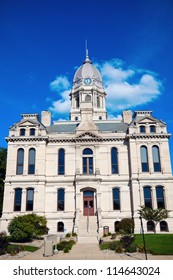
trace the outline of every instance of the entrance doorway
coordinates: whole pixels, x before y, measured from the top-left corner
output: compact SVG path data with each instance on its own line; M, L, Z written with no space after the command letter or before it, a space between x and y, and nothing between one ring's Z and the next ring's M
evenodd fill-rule
M83 215L86 216L94 216L94 192L92 191L84 191L83 194Z

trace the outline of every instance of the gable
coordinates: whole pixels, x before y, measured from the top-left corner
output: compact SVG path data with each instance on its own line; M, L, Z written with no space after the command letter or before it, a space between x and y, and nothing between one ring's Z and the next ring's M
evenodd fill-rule
M36 124L35 122L28 120L24 120L26 121L22 121L19 123L18 124L19 127L29 126L33 126L31 127L38 125L38 123Z
M82 133L80 135L76 136L76 139L95 139L96 140L101 139L101 137L91 132L86 132Z

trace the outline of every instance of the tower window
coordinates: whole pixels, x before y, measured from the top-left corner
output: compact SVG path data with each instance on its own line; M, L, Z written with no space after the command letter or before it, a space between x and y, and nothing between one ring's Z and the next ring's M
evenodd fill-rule
M60 150L59 148L58 155L58 175L64 175L65 173L65 151L62 147Z
M97 96L97 107L100 108L100 98L101 97Z
M118 174L118 152L117 148L113 147L111 150L111 163L112 167L111 165L112 169L112 174Z
M83 174L93 174L93 151L91 149L87 148L83 150Z
M26 211L33 211L33 207L34 197L34 189L32 188L28 188L27 191L26 206Z
M156 131L156 127L152 125L151 127L150 125L150 131L151 133L155 133Z
M17 188L18 189L15 189L14 204L14 211L21 211L21 207L22 195L22 189L21 188Z
M21 147L19 150L18 148L17 155L17 172L16 170L17 175L22 175L23 173L24 158L24 151Z
M140 133L145 133L146 131L146 130L145 126L140 126Z
M148 154L147 147L143 146L141 146L141 158L142 172L148 172L149 171L148 160Z
M26 130L23 128L21 129L20 130L20 136L25 136L25 134Z
M161 172L160 158L159 147L157 146L153 146L152 149L153 158L154 172Z
M35 130L36 129L32 128L30 130L30 136L34 136L35 134Z
M76 103L76 108L79 108L79 95L77 95L75 99Z
M57 203L58 201L57 206L57 210L59 211L63 211L64 209L64 202L65 194L64 189L58 189L57 194Z
M87 102L90 102L91 101L91 97L88 93L85 98L86 103Z
M35 158L36 152L34 148L31 148L29 151L29 161L28 170L28 174L35 174Z

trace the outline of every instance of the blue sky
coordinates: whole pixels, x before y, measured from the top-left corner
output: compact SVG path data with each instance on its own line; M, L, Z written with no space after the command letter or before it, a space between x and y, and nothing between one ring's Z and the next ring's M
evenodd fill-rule
M116 0L100 1L89 0L85 1L71 0L58 1L54 0L0 0L0 89L1 111L0 146L5 148L6 144L4 137L8 136L8 128L20 119L20 113L39 113L47 108L52 110L54 120L68 118L69 104L68 96L75 71L81 64L85 58L85 38L88 40L89 57L101 71L107 94L107 108L110 119L120 117L122 109L143 110L152 110L154 116L166 122L168 127L168 132L173 133L173 115L172 111L173 91L173 54L172 50L173 44L173 0ZM173 139L170 139L171 154L173 154Z

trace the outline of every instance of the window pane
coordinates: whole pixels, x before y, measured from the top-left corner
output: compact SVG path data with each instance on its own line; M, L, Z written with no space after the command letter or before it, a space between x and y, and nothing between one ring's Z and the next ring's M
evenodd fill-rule
M33 204L34 194L34 190L32 189L28 189L27 191L27 195L26 210L29 211L33 211Z
M151 192L151 188L149 187L144 187L144 199L145 207L152 208Z
M141 148L141 160L142 168L142 172L148 172L149 170L148 162L148 158L147 147L143 146Z
M145 126L140 126L140 131L141 133L145 133Z
M156 132L156 130L155 126L150 126L150 132Z
M164 191L163 187L156 187L156 191L157 203L158 208L165 208L164 195Z
M157 146L154 146L152 147L153 157L154 171L156 172L160 172L161 170L160 162L159 149Z
M35 174L35 149L31 148L29 151L29 160L28 173L31 174Z
M15 190L14 205L14 211L21 211L21 205L22 193L22 189L17 189Z
M58 153L58 174L60 175L64 175L65 171L65 153L64 149L60 149Z
M92 155L93 153L93 151L91 149L87 148L85 150L84 148L83 154L86 155Z
M31 129L30 130L30 134L31 136L35 135L35 129L33 128Z
M58 192L58 202L57 209L61 211L65 210L64 209L64 199L65 195L64 192L65 194L64 189L59 189Z
M23 149L19 149L17 155L17 175L19 175L23 174L23 170L24 156L24 150Z
M93 174L93 158L91 156L89 159L88 157L89 163L89 174Z
M25 129L20 129L20 136L25 136Z
M113 188L113 209L116 210L120 209L120 202L119 189L115 188L114 190Z
M111 155L112 169L112 174L117 174L118 172L118 153L117 148L112 148L111 151Z

